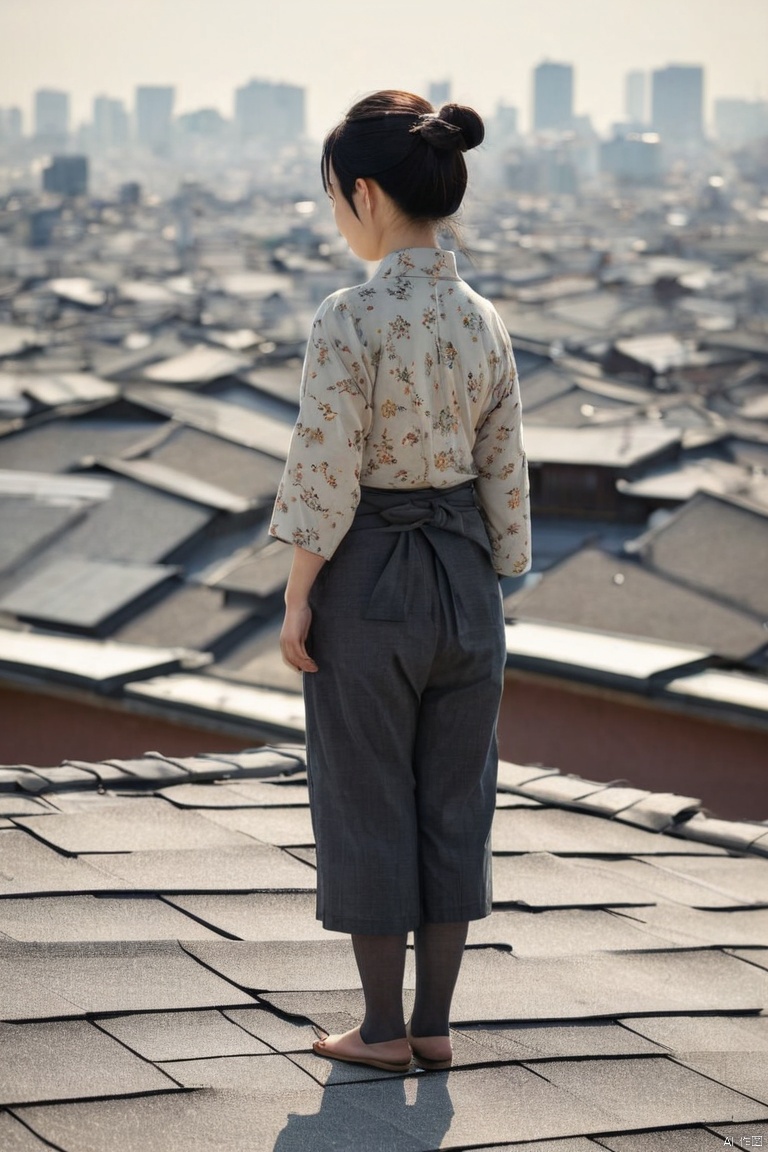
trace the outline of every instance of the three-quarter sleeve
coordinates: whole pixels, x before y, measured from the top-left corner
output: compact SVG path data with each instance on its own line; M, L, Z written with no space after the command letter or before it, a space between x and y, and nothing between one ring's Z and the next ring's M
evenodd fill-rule
M492 393L490 404L478 426L473 451L473 457L477 474L475 489L493 552L494 566L499 575L521 575L531 568L530 498L527 461L524 449L519 381L512 348L505 330L502 342L498 382Z
M315 314L303 366L298 419L293 431L286 464L278 490L269 531L271 535L330 559L349 528L360 498L360 476L363 445L370 426L372 387L372 369L367 347L342 291L326 299Z

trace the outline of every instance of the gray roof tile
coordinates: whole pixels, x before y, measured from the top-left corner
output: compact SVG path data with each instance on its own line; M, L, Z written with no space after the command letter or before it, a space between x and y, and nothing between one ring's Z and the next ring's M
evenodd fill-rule
M317 857L315 848L307 848L295 847L285 849L286 852L293 856L298 860L303 861L315 869Z
M55 554L134 563L159 563L201 531L216 515L211 509L147 487L127 478L112 477L113 491L111 498L95 506L81 523L72 528L57 546Z
M640 828L632 827L587 813L542 807L538 809L505 810L497 813L493 828L493 847L496 852L515 852L550 851L565 854L572 852L577 855L596 854L687 854L688 843ZM537 799L546 799L547 781L526 785L524 790ZM590 844L589 854L584 851L584 843Z
M222 847L199 850L188 848L177 850L138 851L126 854L101 854L90 857L90 864L103 874L105 883L100 886L120 890L133 888L145 891L173 893L230 891L311 890L315 888L315 873L278 848L254 842L244 847Z
M133 616L131 620L112 633L115 640L128 644L156 644L160 647L191 647L202 652L214 652L224 645L229 645L253 614L253 608L249 605L227 604L224 593L210 589L187 585L169 589L168 596Z
M664 574L690 587L718 598L724 603L754 614L761 620L768 618L768 584L764 578L768 560L768 514L737 499L701 493L674 513L669 519L640 538L635 546L646 564Z
M0 1145L4 1152L43 1152L51 1147L47 1143L45 1144L24 1125L8 1112L0 1112Z
M144 385L127 389L127 396L134 403L197 429L232 441L242 446L256 449L275 458L284 460L288 450L292 430L291 423L207 395L190 394L179 388L160 385Z
M657 831L666 831L675 836L685 836L684 830L689 818L693 815L697 815L693 810L700 805L700 801L691 797L685 797L670 793L655 792L647 794L628 805L616 813L616 819L624 823ZM702 841L712 846L716 841L702 837ZM588 804L596 798L590 797Z
M248 1033L262 1041L272 1049L279 1052L290 1053L307 1050L318 1036L306 1018L281 1012L277 1013L264 1006L251 1007L226 1009L224 1015Z
M280 941L336 940L336 936L324 929L315 916L315 895L311 892L290 893L286 892L257 892L245 894L232 894L165 896L167 902L214 928L240 939L265 942ZM0 928L3 924L2 907L0 903Z
M38 499L15 496L0 498L0 573L7 572L69 529L84 513L83 508L45 502Z
M308 802L308 788L304 783L283 785L253 780L247 781L242 779L232 782L176 784L158 790L158 794L177 807L205 810L210 809L239 809L297 806L306 806ZM3 802L0 797L0 812Z
M17 816L40 814L54 810L42 799L38 797L33 798L29 796L8 792L0 792L0 813L6 816Z
M760 1053L768 1053L768 1016L709 1016L667 1015L655 1017L633 1018L623 1021L627 1028L659 1045L668 1048L676 1057L681 1051L690 1053L695 1050L699 1054L721 1054L748 1053L756 1056ZM754 1060L759 1067L760 1061Z
M673 860L632 858L607 862L586 859L581 866L586 870L595 871L605 878L612 877L617 884L625 884L625 891L630 899L632 892L639 903L656 904L660 899L693 908L708 909L736 909L746 907L752 902L746 893L741 893L742 876L733 869L733 865L753 863L751 860L737 860L732 858L712 859L713 869L701 871L692 869L692 859L679 857ZM755 881L762 889L768 882L768 876L760 877L765 868L754 874ZM707 876L716 878L716 883L711 883Z
M176 1089L177 1085L168 1075L132 1054L123 1046L85 1019L21 1024L0 1024L0 1048L14 1054L12 1059L3 1061L0 1077L0 1103L5 1105L122 1094L136 1094Z
M523 907L506 909L497 908L490 917L470 924L468 940L469 945L502 945L510 948L516 956L559 956L573 953L612 950L671 948L677 945L688 947L695 943L690 937L676 931L674 926L647 928L636 919L644 915L646 907L632 907L618 914L607 908L558 908L532 912Z
M106 413L67 419L57 419L22 430L13 435L0 437L0 468L30 471L65 472L75 468L85 459L109 452L118 453L138 442L163 422L158 418L136 409L136 419L109 418Z
M179 811L158 798L140 799L128 808L121 806L106 807L100 814L93 812L15 818L17 825L28 830L36 837L67 854L111 853L179 849L194 843L196 851L212 847L246 845L249 841L248 836L215 824L205 817L189 811Z
M714 856L681 856L664 861L644 861L657 871L662 870L673 875L719 891L740 903L768 903L768 871L760 860L754 858L732 857L718 858Z
M49 847L34 839L24 831L5 831L0 842L0 896L16 896L37 894L72 893L81 893L106 889L115 885L111 879L88 864L75 859L67 859Z
M242 833L255 839L281 847L308 846L314 844L314 838L309 807L272 808L266 809L210 810L204 815L207 820L235 833Z
M233 558L211 582L221 588L231 592L239 592L263 598L270 597L282 592L286 584L292 560L293 550L282 542L276 542L245 556L240 555Z
M554 1140L515 1142L515 1144L488 1144L480 1146L476 1146L480 1152L484 1149L493 1150L493 1152L597 1152L596 1144L588 1137L568 1137L564 1140L554 1139Z
M213 943L193 942L186 945L189 953L211 969L240 987L255 991L326 990L358 987L359 979L353 957L346 941L333 939L322 941L217 942ZM413 964L407 960L405 981L408 986L413 987Z
M594 548L585 548L548 570L534 588L522 590L505 601L505 611L516 618L546 621L699 646L735 660L742 660L766 645L768 638L761 619L754 615L751 605L730 606L651 569L643 568L634 561L614 556Z
M615 1135L601 1136L600 1145L612 1152L716 1152L723 1148L723 1141L710 1130L702 1127L692 1127L680 1128L675 1128L633 1133L627 1136ZM736 1147L751 1146L735 1143Z
M457 1024L520 1019L560 1019L668 1012L760 1010L768 990L768 975L757 966L708 950L578 954L553 958L531 957L515 958L486 948L468 950L459 978L453 1012Z
M229 1019L220 1010L205 1010L131 1014L99 1018L99 1027L148 1061L184 1061L215 1057L251 1055L264 1055L272 1052L272 1048ZM247 1012L251 1009L232 1009L232 1013Z
M664 1045L636 1033L631 1026L631 1020L626 1028L616 1021L597 1021L581 1020L576 1022L526 1022L496 1026L462 1027L458 1031L495 1053L497 1059L524 1060L531 1064L538 1059L654 1055L666 1054Z
M104 783L114 787L122 784L132 788L137 788L143 785L167 784L172 781L185 781L189 779L189 775L185 770L166 758L150 755L132 760L112 760L96 766L99 777Z
M396 1094L386 1081L345 1085L344 1095L349 1104L362 1108L382 1122L386 1118L408 1134L423 1140L428 1149L460 1148L490 1141L517 1141L539 1137L559 1137L605 1130L610 1127L611 1113L597 1098L590 1100L561 1090L552 1082L521 1066L508 1065L479 1070L455 1071L420 1077L414 1083L413 1104L409 1105L406 1086Z
M728 945L733 947L744 944L768 946L768 908L751 906L739 911L729 907L723 910L688 908L678 903L659 903L616 913L624 918L631 917L637 927L676 940L681 943L687 942L690 946L703 945Z
M149 459L196 479L212 482L241 497L261 503L272 503L282 472L282 465L274 457L193 428L169 424L172 432L146 454Z
M314 1079L294 1062L279 1054L271 1053L267 1055L243 1055L164 1062L158 1065L167 1075L171 1076L184 1086L191 1088L212 1088L254 1093L277 1094L305 1091Z
M768 1117L768 1107L754 1102L735 1092L664 1057L620 1060L594 1060L587 1064L565 1061L551 1061L536 1068L555 1085L584 1102L599 1102L611 1111L614 1129L620 1125L638 1128L663 1124L680 1124L710 1123L733 1116L735 1109L748 1108L755 1119Z
M500 904L520 903L534 908L625 906L630 907L654 902L653 897L644 893L637 885L624 882L624 878L616 871L616 862L591 866L587 863L559 857L552 852L529 850L521 855L495 857L493 874L494 902Z
M60 1015L125 1011L154 1011L181 1008L235 1006L249 1002L250 998L199 964L175 941L131 941L88 943L83 942L46 944L0 941L0 962L12 965L21 978L35 983L68 1001L71 1010ZM7 987L0 994L14 1004L14 988Z
M765 824L722 820L705 816L702 812L697 812L680 827L680 834L683 838L710 844L719 844L725 849L743 851L751 847L762 850L767 846L763 843L768 835L768 829Z
M46 785L46 790L54 790L65 789L73 793L80 790L91 790L97 777L90 768L82 768L65 763L54 767L37 769L37 773L44 781Z
M132 940L217 939L219 935L157 897L114 898L83 895L66 897L65 901L58 897L8 898L0 900L0 930L12 939L31 942L122 941Z
M40 632L24 632L0 627L0 667L20 676L82 685L96 692L109 692L142 675L203 666L211 661L210 655L177 648L167 649L125 644L66 635L59 635Z
M260 1150L275 1149L281 1152L306 1152L306 1148L333 1148L341 1152L392 1152L426 1152L435 1145L404 1133L400 1126L349 1101L327 1094L307 1078L311 1088L301 1093L276 1094L238 1093L204 1089L175 1098L164 1095L146 1097L138 1109L134 1099L120 1099L45 1107L33 1107L17 1110L20 1117L36 1132L72 1152L104 1152L104 1139L108 1132L110 1152L215 1152L240 1152L244 1149L254 1150L254 1138L259 1138Z
M519 789L527 782L558 774L558 769L546 767L539 765L520 765L507 761L499 761L497 787L502 791L510 789Z
M172 577L177 569L156 565L129 564L65 557L60 557L42 561L24 574L0 600L0 609L21 618L52 625L63 625L86 631L105 629L118 614Z
M159 491L168 493L216 510L236 514L247 512L255 506L254 502L229 492L209 479L195 478L152 460L102 456L97 459L98 466L110 472L126 476Z
M623 786L618 783L608 785L597 791L591 792L580 799L578 807L583 810L607 817L613 816L650 795L647 790Z
M38 981L35 974L29 975L18 965L14 961L13 968L13 983L0 989L0 1019L7 1022L54 1018L79 1017L83 1015L81 1008ZM0 952L5 962L8 958L2 952L10 942L2 938L0 942Z

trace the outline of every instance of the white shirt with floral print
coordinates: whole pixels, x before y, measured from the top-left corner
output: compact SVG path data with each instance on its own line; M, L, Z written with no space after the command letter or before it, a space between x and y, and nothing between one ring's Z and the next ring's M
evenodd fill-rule
M493 305L458 276L454 252L428 248L410 248L388 254L369 282L330 294L315 314L303 368L299 411L269 530L270 534L330 559L351 525L360 497L360 486L402 489L454 486L474 477L476 498L484 518L498 574L519 575L530 569L530 530L527 462L523 446L519 384L509 335Z

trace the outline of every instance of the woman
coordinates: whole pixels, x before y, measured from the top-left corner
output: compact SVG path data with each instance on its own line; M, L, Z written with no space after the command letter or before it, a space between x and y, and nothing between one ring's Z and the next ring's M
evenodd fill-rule
M382 91L357 103L325 140L321 172L339 230L360 259L382 261L368 283L329 295L315 316L303 368L300 409L269 532L295 545L280 643L285 662L304 674L309 790L318 866L317 916L328 929L350 933L366 1002L362 1026L313 1045L320 1056L402 1072L414 1061L423 1068L450 1067L449 1012L470 921L491 914L490 838L497 773L496 722L503 683L505 640L498 574L521 574L530 567L527 469L522 440L519 388L509 336L493 306L457 276L454 252L439 249L436 235L462 202L468 176L463 153L483 141L483 123L474 110L449 103L435 112L427 101L406 92ZM408 931L414 930L417 987L409 1026L404 1023L402 989Z

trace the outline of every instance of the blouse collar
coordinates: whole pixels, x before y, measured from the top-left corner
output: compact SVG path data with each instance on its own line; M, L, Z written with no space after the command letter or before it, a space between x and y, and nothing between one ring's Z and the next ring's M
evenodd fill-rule
M410 277L424 276L436 279L459 279L456 262L456 257L454 251L431 248L405 248L386 255L377 269L376 276L386 278L404 276Z

